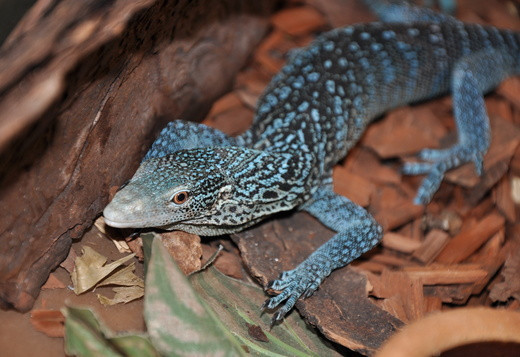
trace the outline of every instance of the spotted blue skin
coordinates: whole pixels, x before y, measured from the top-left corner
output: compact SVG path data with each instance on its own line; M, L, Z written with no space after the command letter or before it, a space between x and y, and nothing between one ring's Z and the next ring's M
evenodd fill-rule
M491 133L482 95L508 76L520 73L520 35L514 32L460 22L449 16L424 9L381 1L366 2L385 21L341 28L323 34L307 48L293 51L286 66L272 80L259 101L253 125L245 134L234 138L202 125L178 121L170 123L161 133L134 176L105 209L104 214L108 224L118 227L161 227L167 229L178 229L203 235L217 235L240 231L277 212L297 209L309 212L337 234L292 270L284 272L268 286L281 293L267 300L263 308L276 310L272 322L280 321L300 297L310 296L333 270L344 266L375 246L382 238L382 229L367 211L332 191L332 168L358 140L372 120L391 108L452 92L458 142L451 148L439 150L425 149L418 154L424 162L406 164L403 169L406 174L426 174L414 201L420 205L429 202L439 186L446 171L467 162L473 162L479 173L482 169L482 159L489 146ZM179 191L188 192L190 197L184 204L173 204L172 197Z

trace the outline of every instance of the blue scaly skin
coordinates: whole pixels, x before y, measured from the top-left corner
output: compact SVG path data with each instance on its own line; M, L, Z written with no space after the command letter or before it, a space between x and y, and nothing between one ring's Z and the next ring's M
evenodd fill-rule
M331 176L333 167L357 141L372 120L389 109L449 92L453 94L455 120L459 141L449 149L423 151L418 155L425 162L406 164L403 170L409 174L426 174L425 178L418 190L415 203L428 203L439 186L446 171L467 162L473 162L479 172L490 141L489 125L482 95L508 76L520 73L520 34L474 24L465 24L449 16L418 8L381 1L366 2L385 22L361 24L333 30L322 35L308 47L292 53L287 65L273 79L260 99L253 125L244 135L234 138L200 124L174 121L164 129L147 154L133 178L115 196L104 212L106 223L115 227L159 227L170 230L181 230L202 235L218 235L241 231L277 212L297 209L309 212L337 234L294 269L283 273L269 285L280 293L266 301L263 308L278 309L273 318L274 322L282 319L300 297L310 296L333 270L344 266L377 244L382 237L382 229L369 213L346 198L333 193Z

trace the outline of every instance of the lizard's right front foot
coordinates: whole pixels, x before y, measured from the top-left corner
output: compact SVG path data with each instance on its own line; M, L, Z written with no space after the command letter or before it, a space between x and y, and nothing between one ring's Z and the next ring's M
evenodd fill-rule
M488 147L480 148L469 145L458 144L448 149L426 149L421 151L418 155L420 159L430 162L409 163L405 163L402 169L403 173L410 175L418 175L425 174L427 175L418 190L414 202L416 204L426 204L430 202L434 194L438 189L444 177L445 172L468 162L473 162L476 168L477 174L481 175L483 168L483 157Z
M267 287L277 291L282 291L277 295L272 297L264 302L261 308L262 310L269 309L273 309L277 307L285 301L285 302L272 317L271 326L282 320L287 313L292 309L297 301L301 297L306 298L312 295L319 286L325 277L329 275L331 271L329 264L318 264L305 262L296 268L290 271L286 271L280 274L279 278L269 283Z

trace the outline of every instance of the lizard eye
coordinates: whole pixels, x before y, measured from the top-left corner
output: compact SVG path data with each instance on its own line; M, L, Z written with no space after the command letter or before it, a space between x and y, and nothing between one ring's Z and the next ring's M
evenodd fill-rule
M179 191L175 193L174 193L171 199L172 202L178 205L180 205L184 203L188 200L190 196L188 191Z

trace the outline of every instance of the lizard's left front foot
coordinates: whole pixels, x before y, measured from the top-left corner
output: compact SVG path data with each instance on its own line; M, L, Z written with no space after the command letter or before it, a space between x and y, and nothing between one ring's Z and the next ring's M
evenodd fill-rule
M268 288L274 290L281 291L279 294L265 301L262 306L262 310L275 308L285 301L285 302L272 317L271 326L282 320L287 313L292 309L297 301L301 297L306 298L312 295L314 291L318 288L324 278L330 274L331 270L328 263L321 264L305 262L293 270L283 272L278 279L272 281L268 284Z
M487 149L481 149L468 145L458 144L448 149L426 149L421 151L418 156L421 160L429 161L429 163L405 163L402 170L404 174L413 175L427 174L420 187L414 200L414 204L425 204L429 203L432 197L439 187L446 171L472 161L475 165L477 174L481 175L483 168L483 157Z

